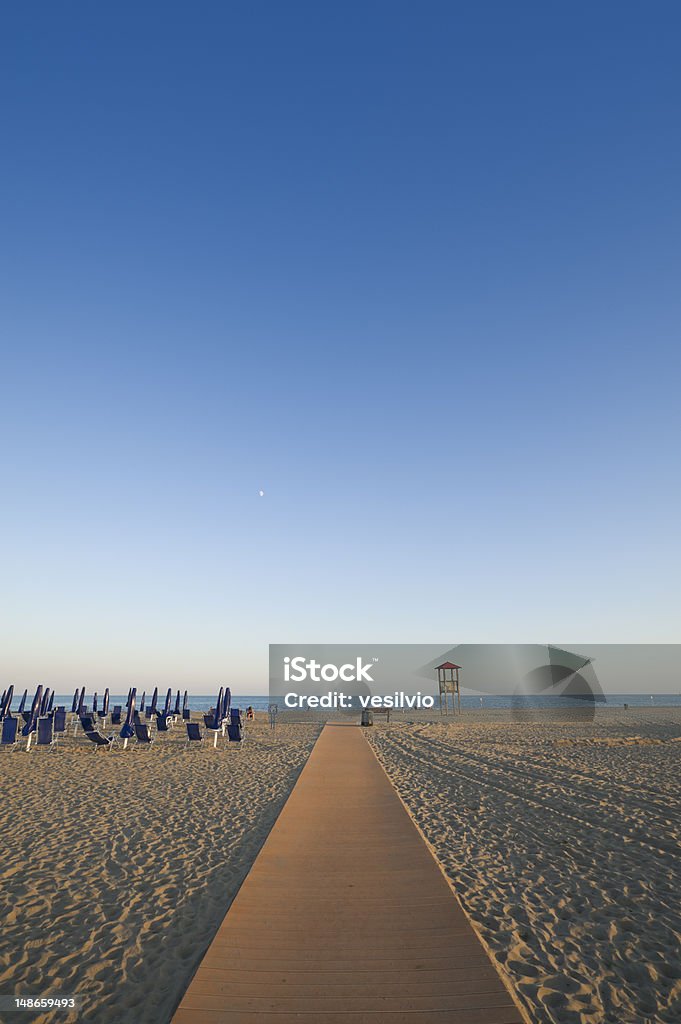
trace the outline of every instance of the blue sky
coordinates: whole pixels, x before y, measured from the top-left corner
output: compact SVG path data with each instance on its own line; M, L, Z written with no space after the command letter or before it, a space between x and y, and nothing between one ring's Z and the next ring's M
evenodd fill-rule
M679 273L681 149L678 5L501 3L30 4L4 11L0 61L3 110L0 417L3 441L0 552L3 683L180 683L203 693L222 681L243 692L264 687L268 642L635 642L679 640Z

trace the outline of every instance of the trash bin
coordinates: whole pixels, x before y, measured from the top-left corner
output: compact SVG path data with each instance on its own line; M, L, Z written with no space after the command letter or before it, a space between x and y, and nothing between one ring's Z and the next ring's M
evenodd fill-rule
M365 727L369 726L373 726L373 713L369 710L363 710L361 717L361 725Z

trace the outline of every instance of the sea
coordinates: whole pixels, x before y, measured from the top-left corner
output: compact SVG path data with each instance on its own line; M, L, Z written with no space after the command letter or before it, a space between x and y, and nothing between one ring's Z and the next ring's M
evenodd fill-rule
M583 707L586 702L577 698L543 696L477 695L461 694L462 709L517 709L519 704L528 709L546 710ZM627 705L632 708L681 707L681 693L663 694L638 693L620 694L606 694L605 702L599 701L598 707L623 707ZM233 694L231 698L231 707L244 710L250 706L256 711L267 711L272 700L265 694ZM203 712L216 705L217 694L198 695L189 693L188 705L191 710ZM54 706L64 706L70 711L73 699L73 692L69 694L55 694ZM110 694L109 701L110 708L116 705L126 706L127 694ZM23 691L14 694L12 709L18 709ZM164 708L165 695L159 687L158 708ZM86 691L85 704L92 708L93 693ZM29 691L25 707L30 708L33 691ZM280 711L285 711L282 700L276 702ZM99 691L98 698L100 709L103 691ZM176 694L174 690L171 707L175 706ZM147 705L151 698L151 692L146 692ZM137 707L142 696L138 690ZM437 698L434 711L438 709Z

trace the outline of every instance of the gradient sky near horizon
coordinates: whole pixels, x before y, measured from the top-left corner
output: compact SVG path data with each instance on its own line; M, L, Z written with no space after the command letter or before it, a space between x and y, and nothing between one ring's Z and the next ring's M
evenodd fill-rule
M679 427L681 10L676 3L292 3L40 3L5 6L0 37L2 106L0 338L1 501L0 673L3 684L176 684L209 693L217 681L244 693L265 689L268 642L668 642L680 640Z

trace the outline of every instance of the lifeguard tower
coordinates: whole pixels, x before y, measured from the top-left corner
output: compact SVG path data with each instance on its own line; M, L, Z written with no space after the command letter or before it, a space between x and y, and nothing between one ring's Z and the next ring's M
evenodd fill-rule
M460 697L460 685L459 674L461 666L448 661L436 667L436 671L438 676L438 683L440 703L440 713L449 714L448 703L448 695L451 694L452 706L452 713L456 713L457 708L460 715L461 712ZM444 698L444 712L443 709L443 696ZM456 696L456 707L455 704L455 694Z

